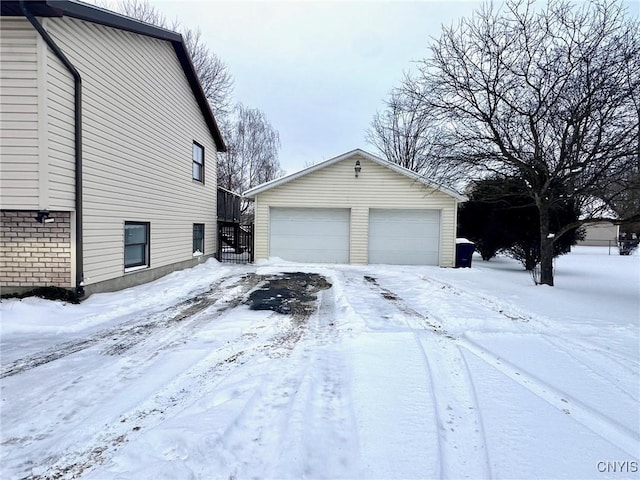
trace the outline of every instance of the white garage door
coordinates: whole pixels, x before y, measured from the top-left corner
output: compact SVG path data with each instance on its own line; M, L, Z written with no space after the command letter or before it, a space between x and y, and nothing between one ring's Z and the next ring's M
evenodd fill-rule
M369 264L430 265L439 265L440 214L438 210L371 209L369 213Z
M349 239L350 209L294 208L284 208L270 207L270 256L298 262L317 263L349 263Z

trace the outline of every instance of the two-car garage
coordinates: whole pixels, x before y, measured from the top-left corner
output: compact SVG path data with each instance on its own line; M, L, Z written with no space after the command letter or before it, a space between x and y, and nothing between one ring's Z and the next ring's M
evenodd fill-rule
M465 198L455 192L434 185L424 178L410 171L360 150L356 150L312 166L302 171L256 187L244 193L247 197L255 199L255 256L257 260L276 257L286 260L305 263L327 263L429 265L451 266L455 265L455 234L457 202Z
M270 207L269 239L269 256L297 262L316 263L349 263L350 243L350 228L351 210L346 208L329 209L320 208ZM368 263L385 264L397 264L438 265L440 236L440 215L438 210L413 209L369 209Z

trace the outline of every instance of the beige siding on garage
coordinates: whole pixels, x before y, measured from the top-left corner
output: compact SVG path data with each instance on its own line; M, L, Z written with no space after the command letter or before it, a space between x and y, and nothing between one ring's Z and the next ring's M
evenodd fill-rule
M3 209L17 208L32 209L39 209L39 178L38 171L41 153L40 146L38 107L39 102L38 79L38 38L35 31L26 19L11 17L0 17L0 203Z
M80 73L83 81L84 245L85 281L87 285L124 275L124 221L142 221L151 223L151 269L192 259L192 223L205 223L205 254L215 253L216 211L216 147L175 52L170 42L69 18L52 18L47 20L47 30ZM48 86L51 97L49 108L51 155L51 196L60 202L69 202L68 188L73 178L72 165L73 146L72 125L68 121L73 105L70 77L55 58L49 57L48 66L52 73ZM192 180L192 141L205 146L205 185Z
M608 222L604 223L598 223L585 225L585 236L584 240L578 241L578 245L591 246L616 246L618 241L619 230L618 226Z
M368 245L369 223L369 208L365 206L353 206L351 214L351 237L350 244L351 250L350 263L364 264L368 263Z
M267 258L269 251L268 239L269 207L296 207L351 208L351 234L350 257L351 263L367 263L368 241L369 208L408 209L439 209L441 224L440 231L441 239L440 266L453 266L455 251L455 231L456 201L451 196L428 187L423 184L363 157L353 156L258 194L256 198L255 213L256 228L255 249L256 260ZM357 159L361 161L362 171L357 179L354 174L354 164Z

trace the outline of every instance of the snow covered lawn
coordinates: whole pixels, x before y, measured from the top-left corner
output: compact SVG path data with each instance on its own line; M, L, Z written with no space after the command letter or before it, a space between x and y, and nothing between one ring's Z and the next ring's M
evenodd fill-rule
M251 266L226 266L213 261L122 292L95 295L79 306L34 299L1 301L1 478L190 479L195 478L638 478L640 455L640 256L607 255L607 249L580 247L557 261L556 287L534 286L529 275L510 259L499 258L487 263L475 256L472 270L419 267L304 265L274 262ZM290 315L248 309L249 294L270 280L283 281L283 272L307 272L321 275L333 286L313 292L312 311L295 307Z

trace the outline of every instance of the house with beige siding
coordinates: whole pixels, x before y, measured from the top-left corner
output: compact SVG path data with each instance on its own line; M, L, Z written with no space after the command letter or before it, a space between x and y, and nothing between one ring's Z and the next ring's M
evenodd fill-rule
M0 2L0 167L1 247L0 282L1 293L18 292L41 286L55 286L78 290L79 294L115 290L155 279L169 272L197 264L216 252L216 153L226 149L181 35L95 7L74 1Z
M585 236L582 240L578 240L577 244L584 246L617 246L619 238L619 226L611 222L600 222L602 223L588 224L584 225Z
M457 204L466 198L452 190L438 186L418 174L359 149L357 149L314 165L294 174L260 185L247 191L244 195L255 200L255 256L256 260L277 257L286 260L309 263L391 264L454 266Z

